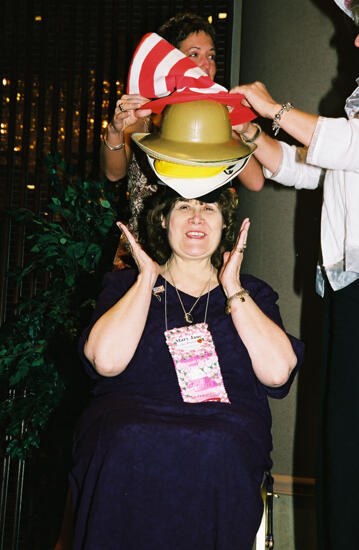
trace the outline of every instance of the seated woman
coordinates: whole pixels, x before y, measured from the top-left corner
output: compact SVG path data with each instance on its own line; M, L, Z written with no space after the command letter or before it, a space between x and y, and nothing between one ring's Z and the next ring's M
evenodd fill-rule
M284 332L277 304L277 295L267 284L252 276L240 274L250 221L245 218L236 239L237 198L233 188L208 189L205 196L185 198L168 186L159 186L159 190L148 200L139 225L139 243L124 224L117 223L128 240L137 269L125 269L108 274L91 323L82 336L80 349L88 374L96 380L93 400L79 421L74 437L73 466L70 477L73 508L75 513L73 549L184 550L241 548L251 550L263 510L260 490L264 474L271 466L271 418L267 397L283 398L288 392L302 354L302 343Z

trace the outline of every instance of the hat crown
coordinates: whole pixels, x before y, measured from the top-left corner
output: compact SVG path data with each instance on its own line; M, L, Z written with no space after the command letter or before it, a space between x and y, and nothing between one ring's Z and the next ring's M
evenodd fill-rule
M228 111L225 105L213 101L203 100L198 101L173 104L166 107L161 123L160 134L162 138L167 140L184 143L196 143L207 144L226 143L232 139L231 124Z
M171 162L190 165L205 164L215 166L223 166L231 164L241 158L248 157L256 147L253 143L249 145L240 140L233 139L230 117L227 108L222 104L214 101L202 100L177 103L167 106L161 121L159 132L145 133L134 133L130 136L140 148L153 157Z

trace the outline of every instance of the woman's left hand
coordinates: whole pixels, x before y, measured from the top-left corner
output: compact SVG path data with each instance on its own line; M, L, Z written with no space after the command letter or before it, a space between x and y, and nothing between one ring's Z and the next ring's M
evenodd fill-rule
M219 280L227 297L231 296L242 289L240 281L240 272L244 251L246 247L247 238L250 225L250 221L247 217L242 223L235 245L231 252L228 251L223 254L223 264L219 274Z

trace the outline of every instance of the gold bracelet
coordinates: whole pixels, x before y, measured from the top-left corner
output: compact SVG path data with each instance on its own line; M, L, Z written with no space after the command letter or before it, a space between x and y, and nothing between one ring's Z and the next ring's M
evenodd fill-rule
M245 302L246 301L245 298L246 294L248 297L250 294L248 290L244 289L242 289L227 299L225 311L225 312L228 316L231 312L231 303L233 299L239 298L241 302Z
M116 151L120 150L125 146L125 142L122 142L121 144L113 146L109 145L107 141L105 136L103 136L103 141L105 146L111 151Z
M256 131L252 138L246 138L242 132L240 135L245 144L251 144L255 142L258 139L262 132L262 130L259 124L255 123L252 123L252 125L256 127Z

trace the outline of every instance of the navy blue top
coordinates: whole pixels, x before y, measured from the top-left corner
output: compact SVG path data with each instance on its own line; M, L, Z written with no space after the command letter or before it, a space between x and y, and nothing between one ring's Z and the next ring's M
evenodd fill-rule
M208 402L192 404L183 402L173 362L165 341L165 296L163 291L152 297L146 324L137 350L123 373L113 377L100 377L83 355L83 346L95 321L119 300L135 281L137 274L133 269L106 274L91 324L84 332L80 341L80 351L87 373L96 380L94 399L79 421L74 438L74 465L71 475L73 499L78 519L75 530L75 549L138 550L190 550L207 549L226 550L233 548L250 549L260 520L262 507L259 491L264 471L271 467L271 417L267 397L282 398L288 393L297 369L293 371L287 383L277 388L266 387L255 376L248 353L234 326L230 315L225 315L226 297L220 285L210 292L207 321L217 353L225 387L231 403ZM268 284L250 275L241 275L241 283L264 313L281 327L282 323L276 302L278 297ZM184 315L174 287L167 282L167 313L169 329L185 325ZM192 313L195 323L204 322L207 294L200 298ZM289 335L300 365L304 344ZM196 298L179 291L186 311L190 310ZM160 275L155 285L165 287L165 280ZM125 345L119 334L118 346Z

